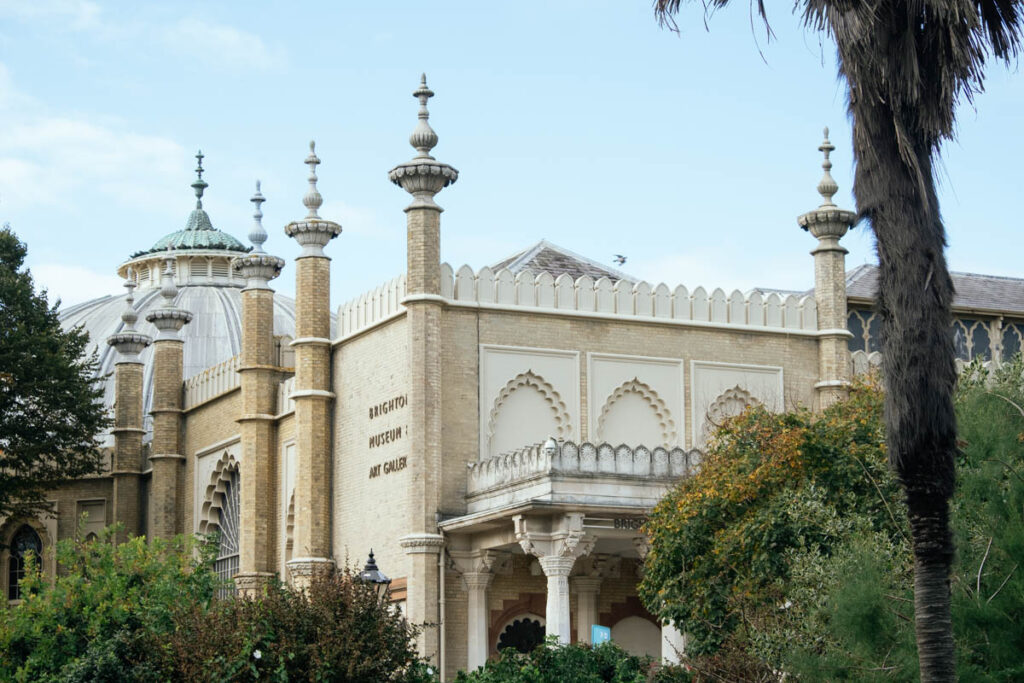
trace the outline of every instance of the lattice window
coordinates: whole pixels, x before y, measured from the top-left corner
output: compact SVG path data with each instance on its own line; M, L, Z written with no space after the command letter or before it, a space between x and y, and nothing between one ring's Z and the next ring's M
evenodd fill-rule
M954 320L952 324L953 340L957 359L968 361L978 357L987 360L991 360L991 346L988 322L965 318L959 318Z
M239 518L240 514L239 477L238 469L233 469L224 484L223 498L219 512L218 526L219 536L218 554L214 567L218 576L226 582L230 582L239 569ZM228 587L223 589L221 593L222 597L234 593L234 588Z
M848 315L847 327L853 336L848 343L850 353L857 351L864 351L866 347L865 324L859 311L850 311Z
M849 351L861 351L872 352L881 350L880 316L876 312L869 310L851 310L848 314L847 326L853 335L849 342Z
M531 651L544 641L545 635L545 627L539 620L528 617L513 620L500 634L497 645L499 651L511 647L522 653L527 653Z
M26 560L29 553L33 553L38 561L41 557L42 549L42 542L37 532L30 525L22 525L15 533L11 542L8 572L8 600L21 600L21 592L20 581L26 576Z
M1002 338L1002 360L1008 360L1021 351L1024 346L1024 323L1004 323Z

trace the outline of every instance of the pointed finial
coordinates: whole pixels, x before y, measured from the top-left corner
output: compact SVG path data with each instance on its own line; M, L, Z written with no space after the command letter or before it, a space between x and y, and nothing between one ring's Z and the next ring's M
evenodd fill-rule
M126 332L134 331L134 326L138 319L137 313L134 307L134 295L133 291L137 285L135 279L135 273L132 268L128 268L126 274L126 281L124 286L127 290L126 305L125 311L122 314L121 318L125 325L124 330Z
M197 200L196 209L202 209L202 197L205 189L209 184L205 182L202 177L204 170L202 166L202 161L204 156L200 149L195 156L198 163L196 170L197 176L197 180L190 185L194 189Z
M427 100L435 94L427 85L425 72L421 77L420 87L412 94L419 100L420 106L417 125L410 137L410 144L419 152L415 158L433 159L429 152L438 144L438 136L429 124L429 112L427 106Z
M262 225L262 220L263 214L261 208L262 203L266 201L264 197L261 193L261 182L256 179L256 191L250 200L255 206L254 221L254 225L248 236L253 245L253 253L265 253L262 246L269 236Z
M178 290L174 278L173 267L174 259L171 246L167 246L164 269L162 273L160 294L165 299L164 306L169 308L173 306Z
M310 174L308 178L309 184L309 188L306 194L303 198L303 203L309 212L305 218L310 218L319 219L318 210L323 203L323 199L317 188L317 181L316 168L321 162L315 152L315 141L311 141L309 145L310 153L304 163L310 167Z
M822 164L824 171L823 177L817 186L817 190L823 197L823 207L830 207L835 206L832 200L833 195L838 191L838 187L830 172L832 165L830 158L830 153L836 148L831 143L829 139L829 130L826 126L824 129L824 141L818 148L824 155L824 160Z

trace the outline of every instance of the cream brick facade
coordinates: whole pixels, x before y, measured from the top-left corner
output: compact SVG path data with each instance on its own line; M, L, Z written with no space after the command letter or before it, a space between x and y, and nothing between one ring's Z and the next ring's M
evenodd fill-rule
M328 293L332 266L325 249L342 227L318 216L317 159L311 148L307 216L285 227L304 249L293 263L297 290L294 331L275 330L275 294L267 285L284 264L263 252L258 190L255 251L202 251L212 265L234 263L220 285L242 290L240 355L183 382L182 342L176 335L189 316L169 303L156 316L171 331L152 342L152 425L147 434L143 412L147 367L138 355L149 341L131 330L119 336L112 468L105 476L70 483L54 492L55 518L33 521L48 543L74 534L80 509L103 510L104 522L124 521L128 533L160 536L221 530L233 483L239 483L238 588L250 592L273 573L300 585L315 572L360 565L372 547L382 570L402 585L402 604L411 620L427 624L417 645L452 678L458 669L479 664L530 617L563 640L588 640L590 624L606 625L633 649L657 652L679 636L657 624L635 598L646 542L637 528L660 494L696 467L708 426L756 401L772 408L823 407L842 396L851 373L843 235L854 217L832 205L827 142L821 206L798 219L818 242L806 267L816 283L813 296L676 289L632 281L611 269L545 243L537 245L557 257L552 272L516 266L517 256L491 268L455 270L440 262L441 208L433 200L459 173L429 155L438 138L429 125L426 104L431 94L424 81L417 91L421 120L410 140L419 154L391 171L391 180L409 192L406 272L333 312ZM169 293L173 254L137 256L129 263L163 277ZM814 247L794 229L794 250ZM0 533L12 534L17 520L7 520Z

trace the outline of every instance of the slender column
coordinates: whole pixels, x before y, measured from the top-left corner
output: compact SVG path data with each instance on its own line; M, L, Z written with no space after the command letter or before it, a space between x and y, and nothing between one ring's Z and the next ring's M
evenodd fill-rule
M831 198L839 188L829 172L832 166L829 156L834 147L829 141L826 127L824 141L818 149L824 153L824 175L817 188L823 199L822 206L798 217L798 224L818 239L819 244L812 252L815 265L815 294L819 333L819 380L815 387L818 393L819 409L823 409L846 396L848 392L850 365L848 341L851 336L847 329L847 308L845 262L846 249L838 243L855 221L855 213L837 208Z
M136 331L134 325L138 318L134 305L133 290L136 286L130 268L125 286L129 290L123 315L124 327L120 333L111 336L106 341L120 354L115 366L115 385L114 448L112 467L113 489L113 519L123 524L123 531L119 532L115 540L119 542L141 534L141 482L143 435L143 367L138 354L151 343L151 338Z
M191 312L173 306L178 292L171 267L174 260L169 248L162 277L161 293L165 305L150 312L146 319L159 329L159 333L153 345L153 400L151 412L153 419L153 431L150 460L152 471L150 487L148 525L150 538L169 538L180 532L178 527L179 495L178 487L179 471L184 461L181 446L183 359L183 342L178 335L179 330L193 318Z
M569 513L558 517L546 520L531 519L518 514L513 518L516 538L525 553L536 556L547 578L546 633L557 637L559 643L568 644L571 640L569 589L569 575L577 558L590 553L597 539L584 533L582 527L583 513Z
M467 587L467 657L466 670L471 671L485 664L489 656L488 619L488 591L496 572L506 573L511 571L511 556L507 553L494 550L453 550L448 552L456 568L462 575Z
M310 153L305 162L310 168L309 189L302 200L309 212L304 219L290 223L285 229L287 235L296 239L304 249L296 261L296 339L291 343L295 350L295 389L292 395L295 405L297 470L295 496L294 554L288 565L295 583L300 586L307 585L315 573L334 571L334 562L331 556L330 521L330 429L331 403L335 396L330 390L330 259L323 253L323 247L343 230L339 224L320 218L317 212L323 200L316 186L316 167L320 162L311 141Z
M662 641L661 654L662 662L668 664L675 664L679 663L685 651L686 640L685 635L678 631L675 627L670 624L663 624L661 628Z
M404 301L409 339L409 406L410 476L414 484L409 491L409 535L401 540L403 548L426 548L420 541L432 536L438 539L436 523L442 485L441 378L441 318L443 301L440 296L440 215L442 208L433 201L435 195L458 178L458 171L429 155L439 139L428 123L427 100L435 94L427 87L425 74L419 87L413 94L420 102L419 121L410 138L410 144L419 152L411 161L398 165L389 172L389 178L413 196L413 201L405 210L407 217L407 296ZM439 623L437 601L432 596L440 579L436 562L420 562L414 556L413 573L409 578L407 614L413 624ZM421 654L431 658L440 648L438 629L425 625L416 643Z
M571 581L573 590L577 597L577 641L581 643L591 643L591 626L598 623L597 599L602 578L598 576L574 576Z
M278 369L273 354L274 292L267 284L281 273L285 261L265 252L261 246L268 237L261 223L261 205L265 201L257 181L256 193L251 200L256 205L255 224L249 236L254 245L251 253L232 262L234 270L248 281L242 292L242 349L240 371L242 415L238 420L241 434L240 491L241 518L240 531L240 570L234 581L241 595L255 596L274 575L274 550L277 546L273 512L278 503L277 490L273 485L278 465L274 443Z

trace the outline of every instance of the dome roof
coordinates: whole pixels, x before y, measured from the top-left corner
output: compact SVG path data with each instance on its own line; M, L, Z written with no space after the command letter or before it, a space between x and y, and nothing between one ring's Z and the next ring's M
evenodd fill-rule
M168 249L183 249L224 250L242 253L246 253L251 249L229 234L214 228L206 211L201 208L197 208L191 212L184 229L173 232L158 240L150 249L132 255L136 257L144 254L162 252Z
M180 289L173 305L193 313L193 320L182 328L184 373L185 380L209 367L225 361L240 353L242 329L241 289L236 286L212 285L184 285ZM113 406L115 385L114 371L118 353L106 343L106 338L124 329L121 315L125 308L125 295L103 297L61 310L60 319L65 329L81 325L90 337L90 348L98 351L100 376L104 376L104 404ZM137 331L155 338L158 330L145 319L148 312L163 305L159 288L153 287L136 293L135 307L138 313ZM278 293L274 295L274 335L294 337L295 325L295 301ZM144 366L144 412L147 416L145 427L149 432L153 382L152 349L151 345L141 352L140 359Z

